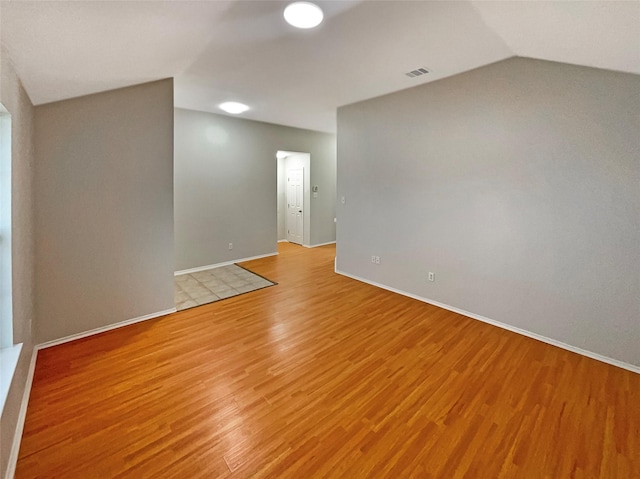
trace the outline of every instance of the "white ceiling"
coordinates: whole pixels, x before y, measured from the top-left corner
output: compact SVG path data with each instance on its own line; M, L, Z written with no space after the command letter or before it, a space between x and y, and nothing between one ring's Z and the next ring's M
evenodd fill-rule
M106 1L3 1L0 6L2 40L34 104L41 104L167 77L175 77L175 106L219 113L216 105L229 99L246 103L252 108L240 117L323 131L335 131L336 107L432 81L516 55L636 73L640 75L640 1L330 1L316 1L325 10L325 21L314 30L298 30L286 24L281 16L287 1ZM403 74L420 66L432 70L432 74L412 79Z

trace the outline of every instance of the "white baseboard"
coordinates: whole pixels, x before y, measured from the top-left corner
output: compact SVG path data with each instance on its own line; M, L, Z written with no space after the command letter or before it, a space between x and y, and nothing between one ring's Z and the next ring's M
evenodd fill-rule
M126 320L80 333L75 334L58 339L49 341L36 345L35 348L39 350L58 345L90 336L140 322L171 314L177 312L176 308L172 308L166 310Z
M306 248L314 248L328 245L332 244L336 244L336 240L328 242L323 243L310 245L308 244L302 244L300 245ZM286 242L289 243L289 241L287 240L278 240L278 243ZM296 243L291 243L294 244L298 244Z
M307 245L303 245L304 247L309 248L314 248L328 245L332 244L336 244L336 241L329 241L331 242L320 243L322 244Z
M37 355L39 350L65 343L115 329L159 317L176 312L176 308L170 309L145 315L73 335L39 344L34 346L28 373L25 384L22 401L18 417L12 446L5 477L5 479L13 479L15 472L24 426L30 394L35 370Z
M13 441L5 475L5 479L13 479L15 474L19 452L27 411L34 375L37 356L39 350L37 346L34 346L27 376L25 383L21 404L14 434Z
M326 246L330 244L336 244L336 242L334 241L327 241L326 243L312 244L305 244L303 243L299 246L303 246L306 248L317 248L321 246ZM278 243L290 243L290 241L288 240L278 240ZM291 243L294 244L299 244L297 243Z
M460 314L464 316L484 322L540 341L596 360L640 374L640 366L638 366L621 361L570 345L554 339L550 338L504 323L439 302L394 288L353 275L338 270L336 265L335 273L339 274L350 278L359 281L423 302Z
M216 268L242 262L263 258L278 255L278 252L261 255L243 258L237 259L230 261L208 265L187 269L174 272L174 276L193 273Z

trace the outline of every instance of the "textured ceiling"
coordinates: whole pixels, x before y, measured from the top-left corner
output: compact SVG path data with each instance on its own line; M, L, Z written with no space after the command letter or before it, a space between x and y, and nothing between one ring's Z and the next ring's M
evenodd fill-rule
M325 21L316 29L303 31L289 26L282 19L283 1L138 1L54 1L50 2L13 0L0 3L2 41L35 105L168 77L175 77L175 106L219 113L217 104L229 100L245 102L252 108L240 117L324 131L335 131L336 107L442 78L516 55L603 68L640 74L640 1L502 1L317 1L325 11ZM403 73L423 66L433 72L411 80Z

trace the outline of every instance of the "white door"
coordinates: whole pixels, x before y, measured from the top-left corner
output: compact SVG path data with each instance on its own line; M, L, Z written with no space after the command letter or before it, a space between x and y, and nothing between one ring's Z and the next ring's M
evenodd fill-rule
M290 242L303 245L303 181L304 177L302 168L287 170L287 187L286 191L287 211L287 217L286 226L287 232L286 239Z

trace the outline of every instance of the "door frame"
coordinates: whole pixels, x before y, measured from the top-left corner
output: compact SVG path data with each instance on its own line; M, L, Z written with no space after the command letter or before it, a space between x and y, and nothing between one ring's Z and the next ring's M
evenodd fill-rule
M310 179L311 167L311 154L308 152L304 152L288 150L277 150L276 154L277 164L277 182L278 186L277 203L277 222L284 226L283 234L278 234L278 241L286 241L286 216L287 212L286 203L286 178L287 170L299 167L303 169L303 225L302 246L309 247L311 239L311 183Z

